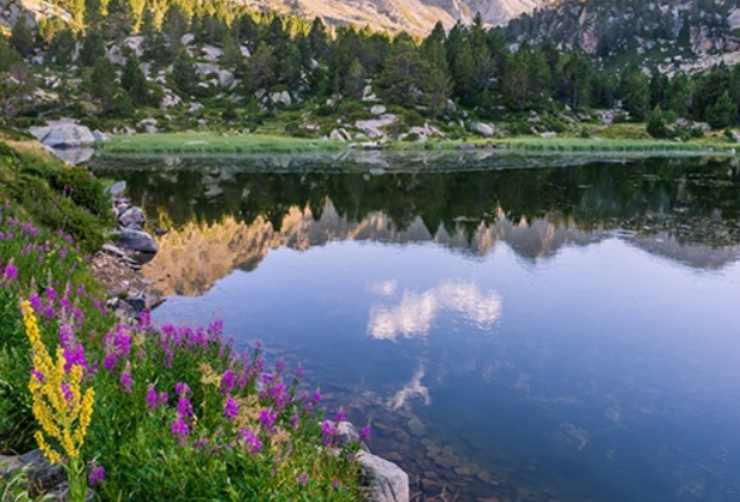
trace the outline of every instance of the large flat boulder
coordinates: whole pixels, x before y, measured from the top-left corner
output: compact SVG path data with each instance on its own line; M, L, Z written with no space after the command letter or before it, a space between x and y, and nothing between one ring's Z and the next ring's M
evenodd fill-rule
M29 132L43 144L52 148L75 148L92 145L96 142L95 136L88 127L78 124L72 120L68 119L48 122L45 126L29 128Z

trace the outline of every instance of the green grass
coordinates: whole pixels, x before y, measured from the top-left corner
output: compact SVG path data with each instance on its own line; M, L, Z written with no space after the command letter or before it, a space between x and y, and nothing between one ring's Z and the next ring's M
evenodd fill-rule
M476 137L464 140L436 140L426 143L392 142L388 148L395 151L442 150L455 150L465 143L479 146L494 145L500 148L502 152L523 152L551 154L635 155L643 154L656 155L733 155L737 146L719 137L711 136L686 142L651 139L640 124L620 124L593 131L591 139L565 135L547 139L536 136L525 136L490 140ZM283 154L338 151L349 148L349 144L327 140L298 138L275 134L227 134L192 132L143 134L114 137L99 149L101 156L178 154L187 155Z
M259 134L223 134L192 132L182 132L180 133L138 134L128 136L116 136L102 146L99 152L103 155L130 154L207 154L211 153L228 154L289 153L300 153L342 150L344 144L328 140L296 138L286 136Z

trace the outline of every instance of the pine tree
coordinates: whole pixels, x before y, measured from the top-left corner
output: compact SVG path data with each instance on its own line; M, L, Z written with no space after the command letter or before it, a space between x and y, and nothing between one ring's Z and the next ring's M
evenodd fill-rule
M707 115L707 120L713 129L720 129L728 127L736 123L737 111L737 106L730 97L729 92L725 91L715 103L708 108Z
M49 56L54 63L61 66L66 66L71 64L75 50L76 42L74 35L71 30L67 29L57 32L51 41L49 49Z
M191 58L184 49L176 57L172 72L172 77L175 87L180 94L187 97L195 92L198 81L198 77Z
M150 103L150 95L146 78L140 66L140 63L135 54L130 54L127 59L122 72L121 79L121 86L128 94L134 105L146 105Z
M636 120L644 120L648 112L650 103L649 80L647 76L637 66L633 66L627 69L620 84L620 96L623 102L624 107Z
M10 42L15 49L21 56L26 57L30 56L33 52L34 48L34 34L27 22L25 15L20 15L17 20L11 32Z
M344 95L353 99L361 99L362 97L365 81L365 70L364 68L358 59L354 59L350 67L346 78L344 82L343 93Z
M668 128L662 111L658 104L649 115L646 130L652 137L660 139L667 138L670 136L670 132Z
M82 46L80 50L80 63L84 66L92 66L96 64L99 59L105 56L105 47L102 35L98 30L92 28L87 30L86 34L83 40Z

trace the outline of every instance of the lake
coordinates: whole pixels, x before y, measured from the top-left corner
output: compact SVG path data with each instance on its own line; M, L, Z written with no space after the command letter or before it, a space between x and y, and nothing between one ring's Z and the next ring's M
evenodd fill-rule
M337 169L337 161L267 163L246 159L167 159L95 161L98 173L128 182L130 198L146 210L150 223L167 231L159 240L161 251L143 271L169 300L154 312L155 320L199 323L221 318L238 347L249 348L259 339L270 357L305 366L308 381L320 385L330 410L344 405L354 423L374 425L373 450L405 467L421 500L530 501L550 500L603 501L740 500L740 164L732 160L658 159L601 162L530 158L462 163L442 168L388 164Z

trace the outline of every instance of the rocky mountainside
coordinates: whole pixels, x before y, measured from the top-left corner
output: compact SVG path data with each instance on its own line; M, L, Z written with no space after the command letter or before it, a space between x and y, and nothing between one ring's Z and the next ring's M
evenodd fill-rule
M310 18L321 16L328 24L337 25L351 23L356 25L392 31L399 31L403 30L416 35L423 35L430 32L436 22L440 21L448 28L459 20L469 24L478 11L488 25L500 25L525 12L529 12L544 4L546 0L245 0L247 4L256 9L266 9Z
M623 62L632 59L657 65L669 73L677 70L692 71L711 66L723 61L731 65L740 61L740 10L737 0L553 0L541 8L512 20L507 27L508 38L515 43L533 43L549 41L561 48L579 48L591 55L608 61Z

